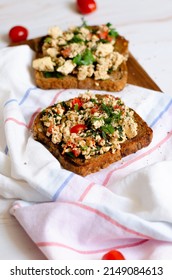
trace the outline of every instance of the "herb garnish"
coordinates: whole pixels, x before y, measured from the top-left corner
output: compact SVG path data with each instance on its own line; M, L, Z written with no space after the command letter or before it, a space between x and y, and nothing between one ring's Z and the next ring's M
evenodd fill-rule
M52 78L50 77L62 78L64 75L61 73L57 71L58 72L53 71L55 72L43 72L45 78Z
M92 64L95 60L93 55L91 51L88 49L86 49L83 54L79 54L73 58L73 63L77 64L79 66L84 65L88 65Z
M116 28L111 28L112 26L112 24L108 22L106 25L110 30L109 31L108 35L116 38L119 34L118 33L115 29Z
M51 37L47 37L44 39L44 43L46 43L51 44L52 38Z
M104 133L109 134L113 134L115 130L115 128L110 124L105 124L107 125L103 126L100 128Z
M74 35L72 39L68 41L69 45L71 43L81 43L85 41L79 36L79 34L76 35Z

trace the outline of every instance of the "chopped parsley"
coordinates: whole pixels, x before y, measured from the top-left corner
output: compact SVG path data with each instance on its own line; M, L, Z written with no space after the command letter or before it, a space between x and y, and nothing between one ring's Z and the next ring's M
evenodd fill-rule
M74 110L77 111L79 111L79 105L76 103L74 106Z
M43 72L45 78L52 78L53 77L58 78L62 78L64 75L61 73L57 71L58 72L53 71L55 72Z
M115 28L112 28L112 24L108 22L106 25L109 29L109 31L108 35L116 38L119 34L118 33Z
M115 130L115 128L110 124L105 124L107 125L103 126L100 128L104 133L109 134L113 134Z
M112 26L112 24L108 22L106 25L108 28Z
M44 39L44 43L46 43L51 44L52 38L51 37L47 37Z
M118 33L113 27L111 30L110 28L109 34L108 32L109 36L115 37L115 39L118 35Z
M84 65L88 65L92 64L95 60L93 55L91 51L92 50L86 49L83 54L79 54L73 58L73 63L77 64L79 66Z
M103 103L102 102L101 109L107 113L109 117L110 116L111 116L113 112L113 108Z
M79 34L76 35L74 35L72 39L68 41L69 45L71 43L81 43L85 41L79 36Z
M67 153L65 154L71 158L75 158L74 154L71 152L65 152Z

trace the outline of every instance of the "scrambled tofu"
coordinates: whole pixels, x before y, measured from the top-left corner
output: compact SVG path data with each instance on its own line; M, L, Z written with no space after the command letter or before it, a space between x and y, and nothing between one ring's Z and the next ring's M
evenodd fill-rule
M64 102L60 102L42 111L41 121L46 131L46 136L50 138L53 143L58 145L58 147L63 155L65 154L71 157L79 157L89 159L93 156L103 154L109 151L114 154L118 148L120 150L120 144L124 142L128 139L131 139L137 135L137 124L134 119L133 114L133 110L129 109L120 98L109 95L95 95L89 92L81 94L76 98Z
M115 45L118 34L109 22L108 24L99 26L94 28L86 25L78 27L72 27L64 32L57 26L51 27L48 31L48 35L45 39L42 48L43 58L38 58L33 61L33 68L44 73L49 72L59 73L63 75L76 75L78 80L83 80L89 77L91 77L96 80L105 80L109 78L112 71L115 71L127 58L115 50ZM51 78L51 75L47 76Z
M71 61L73 60L66 60L63 65L57 68L57 71L65 75L67 75L72 72L75 67L75 64Z
M50 57L46 57L42 58L39 58L33 61L33 68L34 68L40 71L46 71L53 72L54 70L55 62L52 61Z

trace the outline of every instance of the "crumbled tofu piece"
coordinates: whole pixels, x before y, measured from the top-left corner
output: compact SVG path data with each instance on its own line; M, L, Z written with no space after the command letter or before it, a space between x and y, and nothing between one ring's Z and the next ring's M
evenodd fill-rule
M71 32L64 32L64 38L66 41L70 41L74 36L75 35Z
M54 47L58 49L59 51L58 40L59 39L51 39L51 47ZM49 46L50 48L50 45ZM43 45L43 47L44 47L44 46ZM46 46L45 45L45 47L46 47Z
M99 37L95 35L92 35L91 40L92 42L96 42L99 41Z
M101 146L100 153L101 154L103 154L109 151L111 147L109 146L103 146L102 148Z
M136 136L137 134L137 123L134 121L133 116L133 112L132 110L129 114L129 116L124 119L124 131L127 137L130 139Z
M60 143L62 139L62 133L60 131L59 126L54 126L52 130L52 142L55 144Z
M116 70L121 63L127 59L124 57L124 56L117 52L113 52L112 55L113 70Z
M62 31L58 26L56 26L49 28L48 33L48 36L49 34L52 38L56 39L57 37L62 36L63 32Z
M112 60L109 54L108 56L104 57L97 58L97 62L101 65L103 65L103 67L107 68L105 69L110 69L112 66Z
M59 52L57 48L53 47L52 48L48 48L47 51L46 51L49 56L52 57L52 58L58 56L56 55L60 53Z
M76 65L76 64L71 61L73 60L66 60L64 64L56 69L58 70L56 71L63 73L61 74L67 75L72 72Z
M84 40L89 39L90 32L87 28L83 27L81 27L80 30L80 34L78 35L82 35L80 36L82 37L78 36Z
M137 127L134 122L132 123L125 123L124 127L125 131L126 134L129 139L130 139L136 136L137 134Z
M87 102L82 105L82 107L85 109L94 107L94 103L90 101Z
M104 120L102 119L98 120L95 120L92 124L95 129L97 129L104 125Z
M69 139L71 141L70 127L68 126L66 127L64 127L62 132L64 141L67 142Z
M104 146L105 144L105 139L101 138L100 139L98 142L98 143L100 146Z
M90 64L92 65L83 65L79 67L78 68L78 80L83 80L87 77L91 77L93 75L94 71L94 65Z
M80 94L79 93L79 97L83 99L84 101L85 102L91 99L92 98L94 98L94 95L90 92L88 90L88 92Z
M109 43L103 44L105 43L99 43L97 47L97 51L96 49L95 55L99 57L100 56L104 57L108 55L113 52L113 45Z
M55 108L55 110L58 114L58 115L62 116L65 110L61 105L62 104L57 104Z
M40 58L33 60L33 63L32 64L33 68L39 71L46 71L53 72L54 70L55 63L51 60L51 57L42 57L44 58Z
M81 26L80 31L83 35L88 35L90 32L88 28L82 27Z
M61 46L68 44L67 43L67 41L62 37L58 37L57 42L58 45Z
M65 59L61 56L57 58L56 59L56 63L58 66L62 66L65 62Z
M88 47L88 48L93 49L95 48L96 50L97 46L97 41L99 41L99 38L95 35L94 34L91 38L91 40L87 43Z
M104 80L109 78L109 76L107 72L108 71L108 67L107 69L104 65L97 64L96 71L94 72L95 80L100 80L98 79Z
M66 114L66 115L70 121L75 122L77 122L78 118L78 116L77 112L73 111L68 111Z
M81 53L86 49L86 46L83 44L73 43L71 44L70 45L70 51L69 58L72 58Z

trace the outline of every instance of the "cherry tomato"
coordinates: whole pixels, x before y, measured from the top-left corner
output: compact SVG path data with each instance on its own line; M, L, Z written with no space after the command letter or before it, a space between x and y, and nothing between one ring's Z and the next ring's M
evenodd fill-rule
M28 36L28 31L25 27L21 26L14 26L14 27L10 29L9 33L9 37L12 42L18 42L26 40Z
M97 6L95 1L93 0L77 0L77 4L78 10L79 10L81 14L88 14L96 10Z
M76 133L81 132L81 131L86 129L86 125L82 124L78 124L74 126L70 129L71 134L72 133Z
M121 252L120 252L116 250L112 250L108 252L104 255L103 254L102 260L125 260L125 259Z
M72 108L73 108L77 111L82 107L83 103L80 98L74 98L72 102Z

